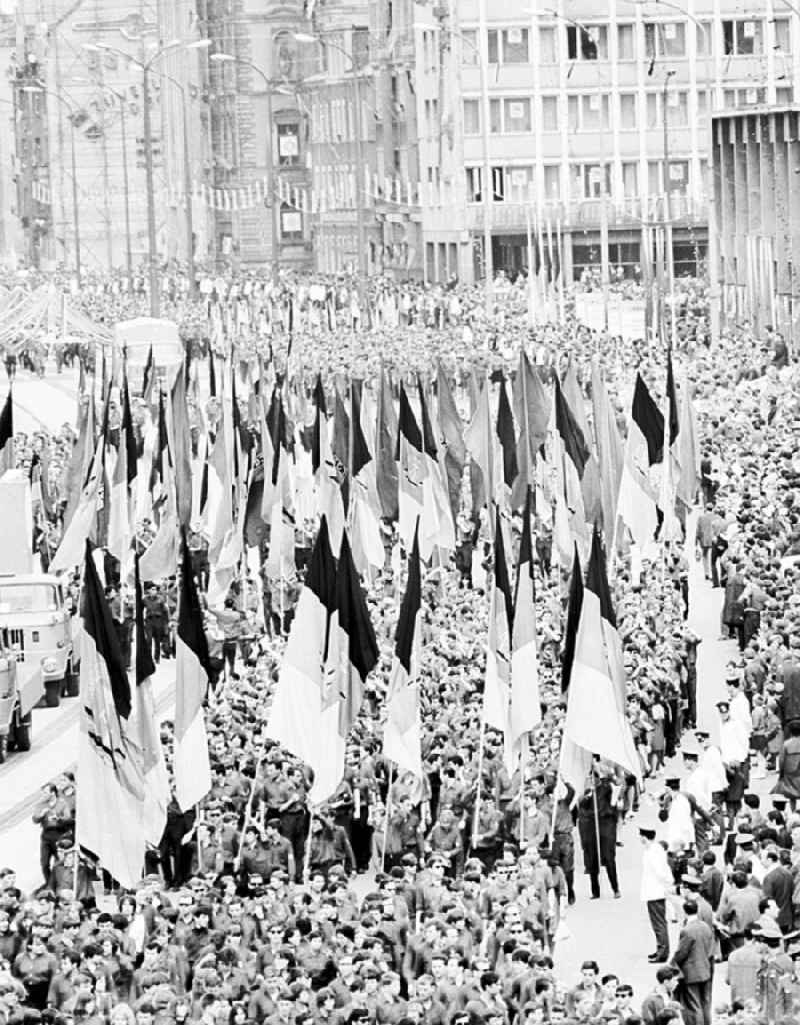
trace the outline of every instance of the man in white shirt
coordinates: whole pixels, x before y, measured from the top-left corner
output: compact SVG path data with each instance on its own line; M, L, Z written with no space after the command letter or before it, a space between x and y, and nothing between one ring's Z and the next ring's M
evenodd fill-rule
M682 753L684 762L688 775L684 782L683 789L694 797L698 804L707 812L711 811L713 796L713 790L708 772L704 770L700 763L700 753L694 750L683 750Z
M731 719L741 723L747 735L748 743L753 729L751 710L749 700L741 688L742 682L741 675L738 670L730 670L726 681L728 689Z
M666 919L666 897L673 889L673 877L663 845L655 840L656 834L655 829L639 828L643 849L642 872L640 894L641 900L646 904L650 921L656 940L656 951L647 958L652 963L666 963L669 959L669 937Z
M740 719L735 719L731 716L730 701L721 701L716 704L720 715L720 751L727 775L728 785L725 796L726 813L732 823L741 807L743 796L749 783L749 736L744 725Z

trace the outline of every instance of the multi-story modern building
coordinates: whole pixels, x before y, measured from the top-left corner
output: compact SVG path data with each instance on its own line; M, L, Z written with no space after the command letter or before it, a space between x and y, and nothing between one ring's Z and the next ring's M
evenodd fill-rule
M529 252L548 263L563 263L565 276L578 277L586 266L598 262L606 237L608 262L631 275L648 260L655 226L669 231L675 272L693 271L707 250L710 117L712 110L791 102L800 70L800 18L794 5L774 0L755 6L735 0L610 0L601 6L588 0L453 0L430 8L417 7L415 83L423 186L423 227L426 277L441 280L452 274L471 281L485 272L484 237L490 238L493 267L512 273L527 265Z

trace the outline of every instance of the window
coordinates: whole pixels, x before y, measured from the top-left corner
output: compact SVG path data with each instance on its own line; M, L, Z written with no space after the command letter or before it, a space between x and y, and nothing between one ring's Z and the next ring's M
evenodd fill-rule
M629 130L633 130L637 128L637 97L635 93L621 93L619 98L620 100L620 129L624 131Z
M506 29L488 31L488 59L490 64L529 63L528 28L513 27Z
M664 96L662 92L647 94L646 128L650 130L663 129L665 115L667 120L669 128L684 127L688 126L688 94L684 91L672 90L667 92L667 104L666 113L663 106Z
M635 198L639 196L638 179L638 162L622 162L621 168L622 172L622 181L623 195L627 198Z
M571 164L569 169L570 177L570 195L575 200L598 198L603 194L603 182L604 178L602 164ZM605 188L606 194L610 193L610 168L606 165L605 172Z
M791 54L791 23L789 18L775 18L773 23L775 35L775 49L786 55Z
M727 56L763 55L763 22L758 20L728 20L722 22L724 52Z
M299 124L295 122L287 124L278 124L277 129L278 153L278 161L281 166L297 166L300 162L300 133Z
M636 57L635 34L635 26L632 24L622 24L617 26L617 39L618 59L623 60L634 60Z
M543 180L544 194L546 199L551 198L558 199L561 191L561 167L557 164L547 164L543 166Z
M483 201L482 184L482 167L467 167L466 172L467 202L474 203L479 203ZM492 177L492 198L494 202L504 202L506 199L507 183L505 170L501 167L492 167L491 171Z
M668 165L667 186L667 192L672 193L677 192L686 193L688 189L689 177L689 162L685 160L671 160ZM648 161L648 190L651 195L663 195L664 191L663 168L663 160Z
M60 606L58 595L55 587L51 585L33 584L9 584L0 587L0 610L3 614L16 613L47 612L57 611Z
M559 117L559 100L558 96L542 96L542 115L541 126L543 132L556 132L560 130Z
M362 27L354 27L352 31L352 58L354 69L363 69L369 62L369 29Z
M507 99L503 100L504 132L530 132L532 127L531 122L531 104L529 99L525 98Z
M518 202L524 201L528 197L530 189L530 184L533 179L533 168L529 166L522 167L513 167L505 169L506 181L506 193L511 201Z
M724 105L727 107L736 107L760 105L766 103L766 89L762 87L744 87L742 88L725 90L723 95Z
M568 57L571 60L578 60L595 61L608 59L607 30L606 25L590 25L586 26L568 25L566 29Z
M539 28L539 61L543 64L554 64L558 62L558 43L557 30L555 26L545 26Z
M463 66L477 66L479 61L478 52L478 33L476 29L464 29L459 34L462 42L461 51L461 61Z
M493 134L500 134L502 131L502 101L498 99L491 99L489 105L489 131Z
M789 87L782 87L776 88L776 105L791 105L793 102L793 89L790 85Z
M711 22L707 21L701 21L695 25L696 39L696 52L698 57L706 57L713 55L713 26Z
M289 241L302 241L303 234L302 221L302 213L286 204L283 204L281 208L281 234L283 239Z
M609 125L609 109L608 96L597 93L591 93L586 95L573 95L568 97L568 127L570 131L598 131L608 129Z
M477 135L481 133L481 118L480 101L476 99L465 99L463 102L464 124L464 131L465 135Z
M685 22L660 22L646 22L644 26L645 32L645 50L648 58L674 57L684 57L686 53L686 33Z

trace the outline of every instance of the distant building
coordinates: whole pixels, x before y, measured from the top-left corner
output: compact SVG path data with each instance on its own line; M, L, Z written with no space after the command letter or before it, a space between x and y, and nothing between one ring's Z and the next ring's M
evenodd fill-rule
M800 109L782 106L715 114L712 127L712 158L714 193L713 222L715 226L711 275L719 300L721 326L748 323L762 336L766 327L775 327L795 347L800 340Z

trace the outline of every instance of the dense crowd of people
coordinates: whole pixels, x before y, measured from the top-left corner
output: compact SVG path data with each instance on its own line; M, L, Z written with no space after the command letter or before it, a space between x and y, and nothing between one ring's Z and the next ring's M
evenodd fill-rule
M721 632L740 648L726 670L728 698L719 705L719 742L698 718L697 637L687 626L689 566L682 547L634 561L620 554L612 581L628 685L627 708L644 782L597 759L581 793L565 785L557 769L565 712L560 670L570 567L554 548L552 523L542 511L537 520L536 600L542 716L521 771L508 775L500 736L480 728L488 620L486 526L459 522L458 559L426 577L423 590L422 697L424 779L394 773L381 754L382 717L397 620L398 598L391 568L394 526L386 523L387 568L367 583L368 606L382 654L348 745L345 775L334 797L309 816L307 769L266 737L265 724L300 580L242 579L205 617L214 674L206 712L214 787L200 809L183 812L173 799L164 835L134 893L109 887L74 847L75 779L62 774L44 792L34 818L41 828L41 888L23 894L12 871L0 871L0 1016L11 1025L23 1023L145 1025L187 1022L286 1025L528 1025L570 1023L770 1025L800 1016L800 821L800 605L800 520L797 374L778 335L756 344L745 326L714 343L690 330L677 332L681 364L694 391L703 451L696 552L714 586L723 589ZM474 372L512 370L524 345L544 380L571 365L588 400L592 356L600 357L623 423L635 371L663 392L663 352L651 342L621 340L574 323L527 328L525 287L499 281L496 317L487 323L479 290L373 284L368 325L363 321L356 290L342 282L284 282L271 329L249 300L264 284L243 278L204 291L202 303L164 291L198 359L235 341L243 359L267 346L295 380L349 373L369 381L383 364L400 376L444 365L459 395ZM619 878L616 861L620 825L639 812L646 794L659 799L658 828L642 827L642 896L656 940L652 991L635 993L623 966L588 959L575 980L559 972L558 946L590 898L617 897L632 881ZM37 540L44 566L58 547L65 475L76 438L67 424L59 433L17 438L17 459L38 481ZM155 660L174 656L175 582L167 579L146 586L147 629ZM140 307L145 291L111 282L79 297L85 313L113 321ZM130 591L109 573L107 594L128 659L133 625ZM197 580L208 581L207 541L199 530L189 540ZM728 1005L712 1012L712 981L722 972L730 986ZM776 770L775 798L757 798L750 781ZM684 305L695 321L703 286L691 283ZM134 417L143 431L149 416L144 399L134 399ZM240 413L244 430L259 432L243 396ZM668 910L680 921L678 943L670 950ZM664 775L676 754L686 763L679 779ZM140 523L138 544L145 548L153 524ZM163 723L162 739L169 756L173 724Z

